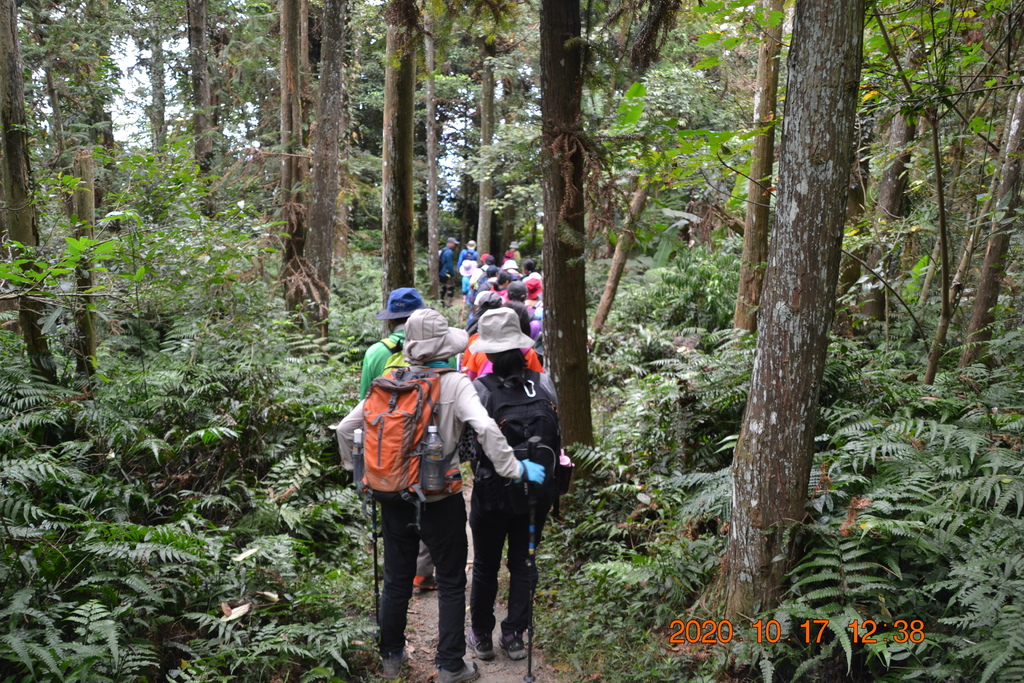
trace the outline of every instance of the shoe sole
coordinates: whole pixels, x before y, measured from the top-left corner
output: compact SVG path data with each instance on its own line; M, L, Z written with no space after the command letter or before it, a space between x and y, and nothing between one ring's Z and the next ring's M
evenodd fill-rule
M470 647L477 659L484 661L490 661L494 660L496 655L493 649L490 651L486 651L482 652L471 646Z
M527 657L527 653L525 649L521 650L514 651L509 651L508 649L502 648L505 652L510 660L517 661L523 660Z
M482 672L478 667L472 676L455 679L449 683L468 683L476 680L480 678Z

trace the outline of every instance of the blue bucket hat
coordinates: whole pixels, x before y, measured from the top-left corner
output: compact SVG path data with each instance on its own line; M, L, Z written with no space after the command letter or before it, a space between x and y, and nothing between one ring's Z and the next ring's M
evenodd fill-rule
M425 307L424 303L420 294L415 288L407 287L393 290L389 296L386 308L375 314L376 319L383 320L400 319L409 317L415 311Z

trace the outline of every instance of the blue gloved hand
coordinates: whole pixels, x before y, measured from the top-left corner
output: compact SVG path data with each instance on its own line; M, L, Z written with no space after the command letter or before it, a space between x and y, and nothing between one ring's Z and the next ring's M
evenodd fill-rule
M544 466L529 460L520 461L521 467L520 478L538 484L543 484L546 476Z

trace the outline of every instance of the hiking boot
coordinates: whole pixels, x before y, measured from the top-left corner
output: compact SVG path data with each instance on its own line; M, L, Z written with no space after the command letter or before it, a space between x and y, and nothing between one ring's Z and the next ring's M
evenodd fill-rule
M408 656L404 648L401 653L388 656L382 656L382 677L389 679L394 679L400 677L401 668L408 658Z
M506 653L510 660L521 660L528 656L521 634L514 632L509 634L503 634L499 640L499 645Z
M414 578L413 585L422 592L436 590L438 589L438 585L434 576L424 576L416 575Z
M470 662L465 664L461 670L457 671L449 671L443 668L438 670L437 683L462 683L476 680L481 675L475 663Z
M488 661L495 659L495 654L491 637L478 635L472 628L467 633L467 643L470 649L479 660Z

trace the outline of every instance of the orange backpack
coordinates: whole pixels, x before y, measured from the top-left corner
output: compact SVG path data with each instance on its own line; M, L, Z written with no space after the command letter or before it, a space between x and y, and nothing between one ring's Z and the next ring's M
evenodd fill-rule
M453 493L461 490L461 474L457 467L447 471L444 487L440 490L426 491L420 486L419 475L422 450L421 445L429 425L439 423L436 410L439 400L441 374L455 371L448 368L397 368L373 381L364 403L364 473L361 488L377 499L387 501L399 499L413 502L425 500L425 493Z

